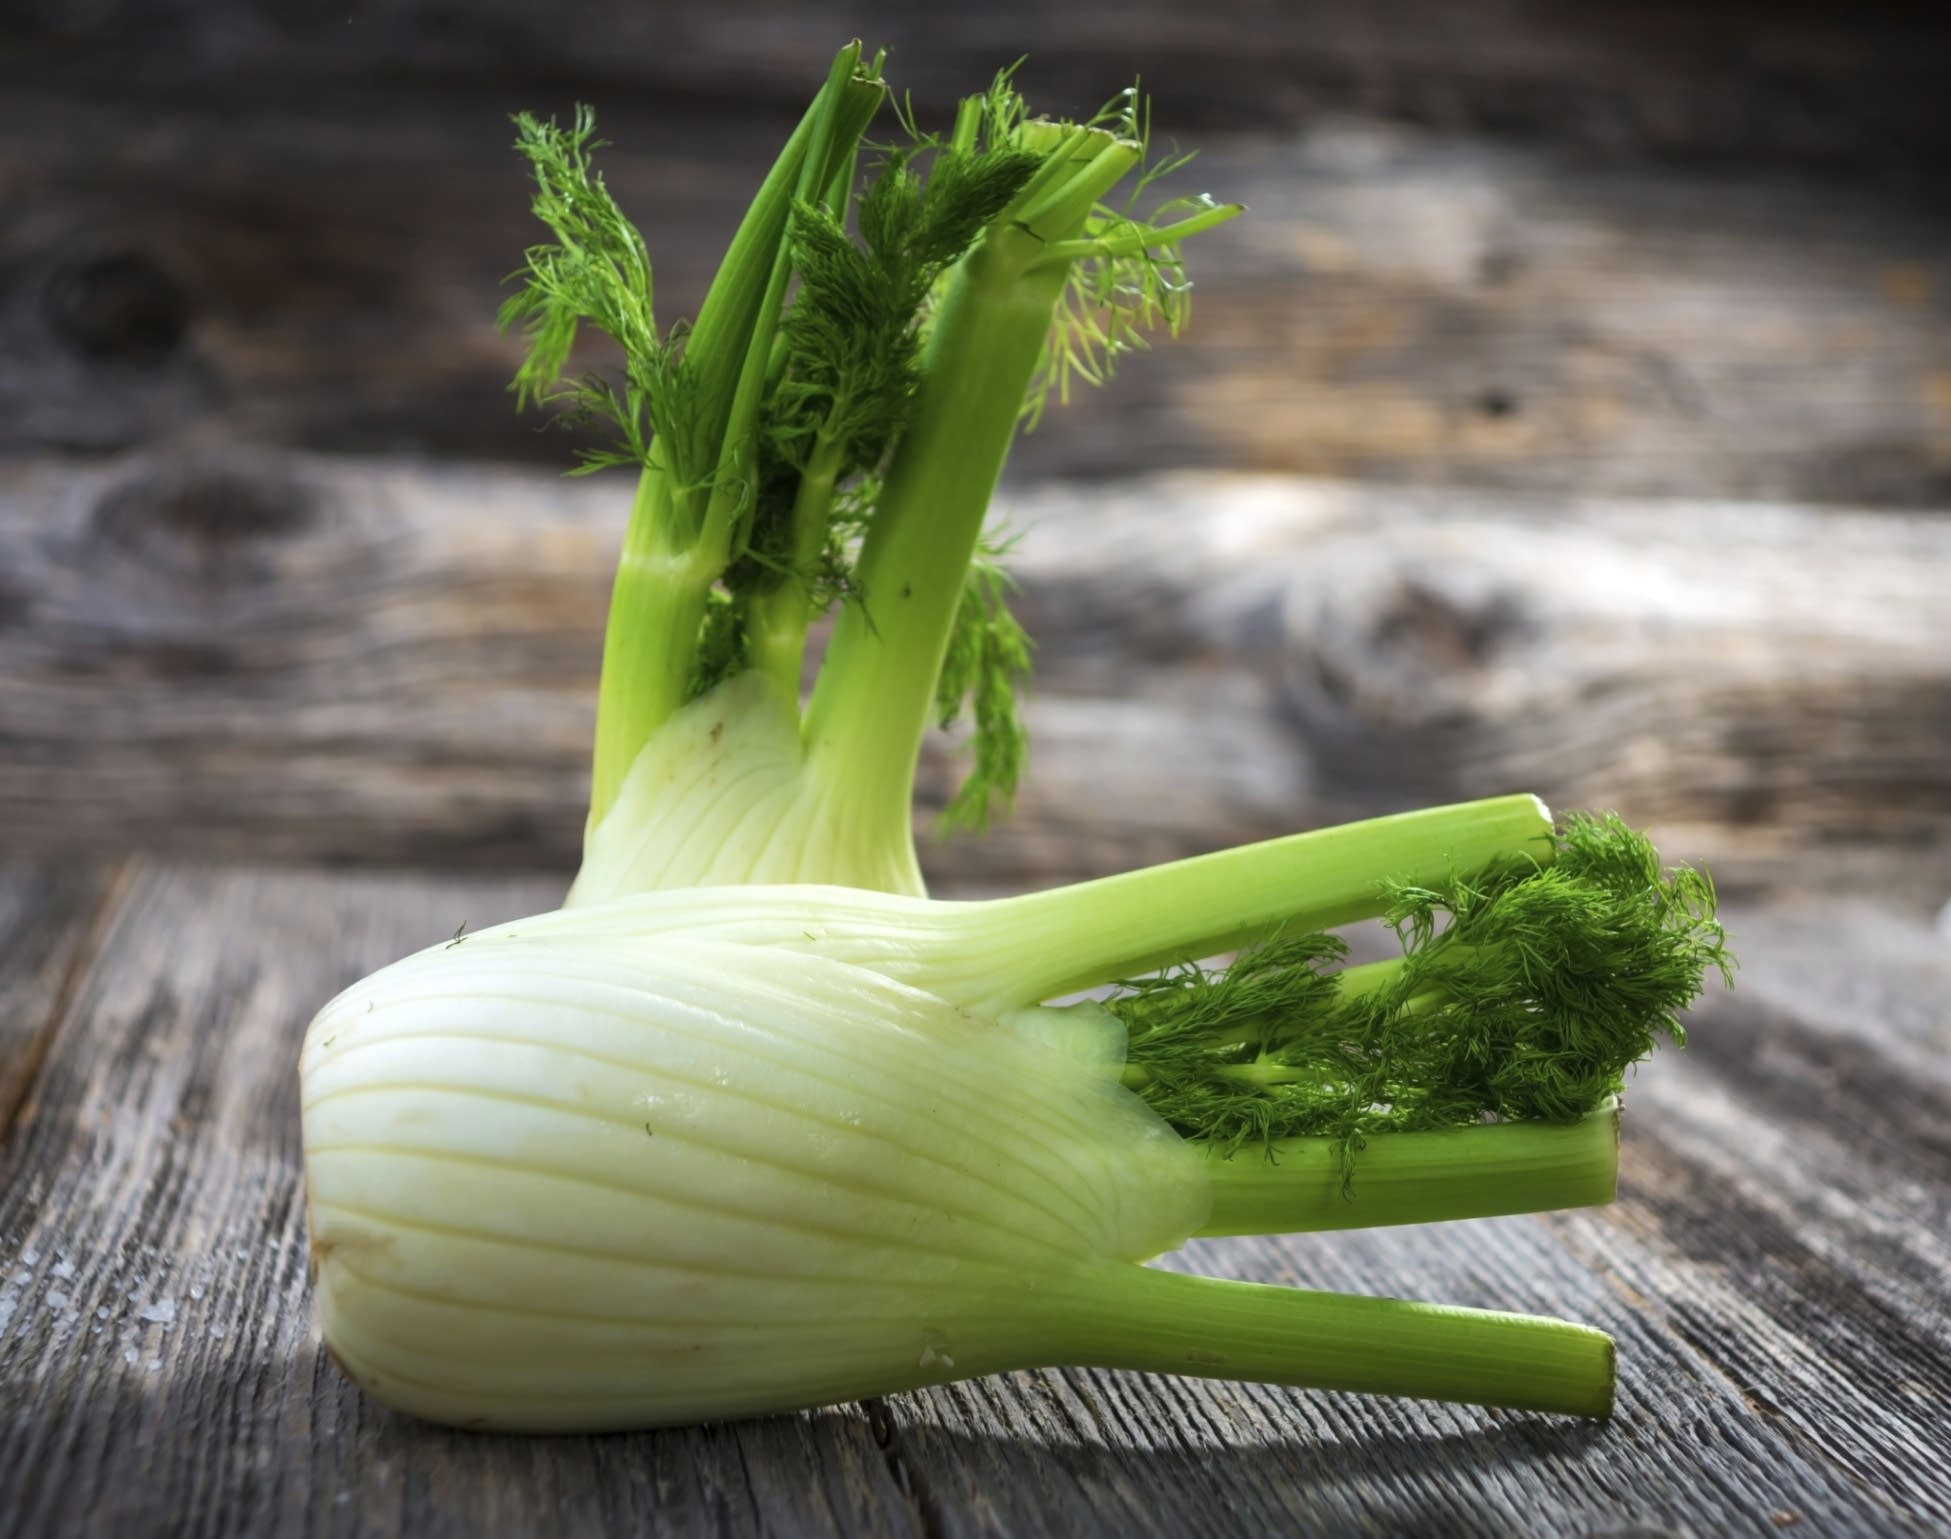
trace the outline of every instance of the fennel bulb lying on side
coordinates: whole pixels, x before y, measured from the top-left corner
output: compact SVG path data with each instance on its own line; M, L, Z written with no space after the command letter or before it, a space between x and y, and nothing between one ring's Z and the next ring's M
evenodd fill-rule
M338 1360L377 1397L443 1421L540 1429L651 1425L789 1409L1058 1359L1088 1321L1107 1338L1145 1302L1124 1284L1132 1262L1181 1244L1209 1208L1196 1153L1119 1086L1115 1022L1062 1047L855 964L689 929L623 946L575 927L525 934L520 923L407 959L349 992L320 1016L306 1051L306 1131L320 1315Z
M1179 1135L1123 1084L1128 1036L1113 1006L999 1008L1011 983L1039 992L1039 959L1011 962L1037 915L811 887L725 888L715 905L679 890L522 920L410 956L346 991L313 1024L303 1059L311 1232L321 1320L336 1357L370 1393L418 1414L469 1425L538 1430L642 1426L789 1409L1043 1363L1092 1363L1458 1398L1595 1415L1609 1407L1611 1344L1599 1332L1515 1316L1211 1281L1136 1265L1204 1230L1215 1214L1215 1172L1235 1163L1226 1227L1304 1227L1310 1222L1392 1222L1391 1201L1433 1203L1448 1216L1608 1197L1617 1129L1608 1111L1521 1147L1469 1147L1469 1134L1426 1133L1423 1166L1392 1188L1367 1169L1347 1194L1336 1153L1287 1144L1233 1155Z
M1180 244L1238 209L1177 198L1144 219L1104 200L1126 175L1153 184L1134 95L1082 126L1029 119L1007 76L963 103L950 133L887 152L857 192L855 154L886 87L850 46L764 183L693 326L659 331L645 248L591 169L592 127L518 122L553 242L534 248L504 319L530 336L521 392L610 423L618 445L591 460L640 468L605 644L585 860L565 908L428 948L348 988L313 1021L300 1060L311 1255L325 1345L371 1395L458 1426L545 1430L640 1427L782 1411L1038 1364L1102 1365L1607 1415L1613 1345L1601 1332L1549 1319L1200 1278L1143 1264L1192 1237L1430 1221L1606 1202L1614 1190L1623 1077L1727 958L1705 877L1662 870L1647 841L1613 817L1553 819L1525 794L1376 819L1021 897L958 904L924 896L910 823L915 756L928 721L973 715L974 770L950 812L973 826L1013 790L1025 747L1014 695L1029 658L981 524L1017 427L1186 310ZM584 323L623 344L622 382L558 377ZM1393 926L1401 956L1353 967L1332 929L1365 919ZM811 696L798 687L809 627L839 610Z

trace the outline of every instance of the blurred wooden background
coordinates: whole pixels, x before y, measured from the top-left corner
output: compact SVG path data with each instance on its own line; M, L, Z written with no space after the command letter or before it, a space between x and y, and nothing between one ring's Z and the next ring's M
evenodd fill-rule
M27 4L0 73L0 642L0 820L12 843L563 869L572 859L606 565L628 486L552 484L571 444L514 414L504 388L516 350L490 324L503 277L533 234L505 115L597 105L611 182L651 239L666 314L689 309L762 167L838 36L885 38L925 117L1019 53L1031 98L1058 111L1095 103L1142 69L1161 131L1202 151L1184 183L1249 202L1252 216L1198 246L1194 326L1020 445L1005 506L1039 514L1025 609L1042 646L1039 751L1022 819L987 848L930 852L941 879L1014 880L1152 856L1416 800L1528 785L1566 804L1604 800L1675 830L1734 881L1771 881L1805 858L1924 903L1951 893L1951 652L1934 597L1951 567L1936 513L1951 499L1951 114L1943 111L1951 23L1908 8L1483 5L990 6L939 27L927 6ZM1384 524L1361 582L1325 610L1213 614L1271 554L1221 540L1239 482L1030 493L1032 486L1201 468L1332 480L1292 493L1350 537ZM1122 535L1044 514L1170 497L1207 594L1185 593L1174 563L1111 572ZM1171 745L1174 797L1118 780L1092 738L1114 756ZM1108 673L1074 638L1093 625L1146 653ZM1267 536L1305 584L1314 514ZM1191 702L1224 751L1158 727ZM1063 846L1079 809L1104 822L1087 856Z
M0 24L0 1387L0 1532L530 1532L543 1523L722 1532L1344 1532L1928 1532L1949 1521L1951 1147L1945 942L1933 927L1951 872L1951 10L1893 5L1210 0L1208 4L706 4L699 0L13 0ZM1617 1210L1321 1248L1235 1247L1205 1260L1237 1274L1583 1313L1626 1341L1622 1423L1591 1437L1461 1413L1063 1375L666 1439L480 1445L376 1414L322 1365L309 1332L290 1064L305 1017L327 993L406 947L554 899L576 856L604 600L628 479L561 480L573 440L514 415L493 311L532 228L506 115L597 106L611 185L650 239L665 315L688 311L756 181L839 41L887 42L925 120L1015 57L1039 107L1088 109L1142 71L1161 136L1200 148L1182 183L1250 203L1251 216L1197 244L1194 324L1020 445L1003 494L1040 656L1030 783L993 837L925 849L937 888L970 893L1063 880L1350 816L1525 786L1564 806L1615 806L1718 875L1747 938L1744 991L1706 1004L1694 1053L1647 1071ZM930 744L922 799L938 806L955 771L953 744Z

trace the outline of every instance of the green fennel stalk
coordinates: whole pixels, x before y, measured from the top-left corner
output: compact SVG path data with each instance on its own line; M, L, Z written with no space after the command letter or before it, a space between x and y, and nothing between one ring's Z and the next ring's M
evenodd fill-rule
M1174 198L1141 217L1130 206L1181 160L1148 163L1141 103L1131 92L1084 125L1031 119L1006 74L960 105L950 132L932 136L903 116L903 144L874 151L864 184L852 185L863 136L886 87L856 44L843 52L742 222L694 327L658 327L646 248L593 169L594 125L583 112L568 129L519 118L518 147L536 170L535 211L555 239L533 249L502 319L531 342L516 388L611 427L616 443L586 456L583 470L634 463L640 470L605 639L585 865L572 902L668 885L820 879L920 893L910 814L916 753L928 724L973 712L973 771L950 807L951 821L977 828L1013 792L1024 754L1015 686L1028 669L1027 641L1007 611L1007 585L981 544L990 499L1017 428L1076 378L1100 379L1148 328L1182 326L1189 302L1179 244L1240 212L1202 198ZM623 379L561 377L580 326L607 332L624 350ZM800 698L809 629L838 605L837 624L807 701ZM708 772L712 763L746 766L735 794Z

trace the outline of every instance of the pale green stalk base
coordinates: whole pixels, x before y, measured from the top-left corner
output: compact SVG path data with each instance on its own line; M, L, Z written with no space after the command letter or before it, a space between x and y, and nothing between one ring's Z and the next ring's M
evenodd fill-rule
M1506 1123L1424 1132L1382 1133L1369 1137L1357 1155L1354 1180L1345 1182L1340 1140L1326 1137L1279 1139L1269 1151L1256 1144L1208 1162L1214 1208L1198 1232L1202 1236L1288 1233L1421 1223L1536 1212L1606 1204L1616 1196L1620 1113L1615 1103L1572 1124Z
M563 906L568 910L665 890L818 882L867 892L922 896L922 878L904 822L899 838L870 836L883 826L858 820L858 800L809 772L794 696L763 672L750 669L674 713L636 756L603 818L586 830L583 862ZM799 897L788 893L782 915L789 934L804 930L804 912L796 920L788 910L817 900L814 891L802 886Z
M710 571L688 557L641 549L635 515L613 586L612 609L629 612L629 625L612 625L606 633L599 692L597 745L593 758L589 827L593 827L612 807L633 761L618 745L644 742L683 705L687 680L684 667L704 612ZM658 479L653 471L644 478L648 488Z
M806 715L808 761L829 786L874 817L868 836L909 841L914 772L948 640L977 538L1019 418L1023 383L1035 367L1064 278L1062 268L1029 279L1009 273L998 283L987 276L997 263L979 251L956 273L931 332L927 380L892 466L857 569L865 600L843 608Z
M794 536L789 573L774 591L755 601L749 636L751 668L767 677L779 692L798 702L808 628L815 615L805 574L814 571L825 538L843 458L839 444L822 436L802 473L791 519Z
M918 984L971 1010L996 1014L1250 942L1281 926L1300 934L1380 915L1386 877L1438 886L1500 858L1529 854L1545 865L1553 856L1550 812L1532 795L1509 796L1348 824L1024 896L977 902L919 900L919 877L903 892L912 845L869 841L847 817L849 799L820 796L809 780L787 700L748 674L687 707L640 759L613 816L596 830L574 893L575 914L544 921L650 936L734 921L742 937L790 949L826 952ZM736 893L657 892L655 888L747 884ZM873 879L818 877L821 861ZM741 772L724 774L717 755L728 748ZM600 921L581 906L617 899Z

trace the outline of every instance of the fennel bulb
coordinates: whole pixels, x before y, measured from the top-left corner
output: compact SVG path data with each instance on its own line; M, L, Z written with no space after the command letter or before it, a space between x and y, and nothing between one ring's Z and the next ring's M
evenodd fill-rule
M795 1409L1043 1363L1094 1363L1460 1398L1598 1415L1610 1404L1610 1342L1597 1331L1514 1316L1215 1282L1137 1265L1200 1232L1215 1207L1211 1161L1121 1085L1125 1031L1102 1007L988 1012L932 991L910 948L929 916L888 907L865 916L827 888L741 889L716 917L687 916L684 892L596 905L515 923L422 951L352 987L317 1016L302 1055L310 1223L321 1329L337 1360L370 1394L402 1409L468 1427L554 1431L649 1426ZM811 923L820 937L769 945L767 927ZM901 957L888 974L843 955ZM1332 1180L1316 1182L1321 1208L1341 1200Z

